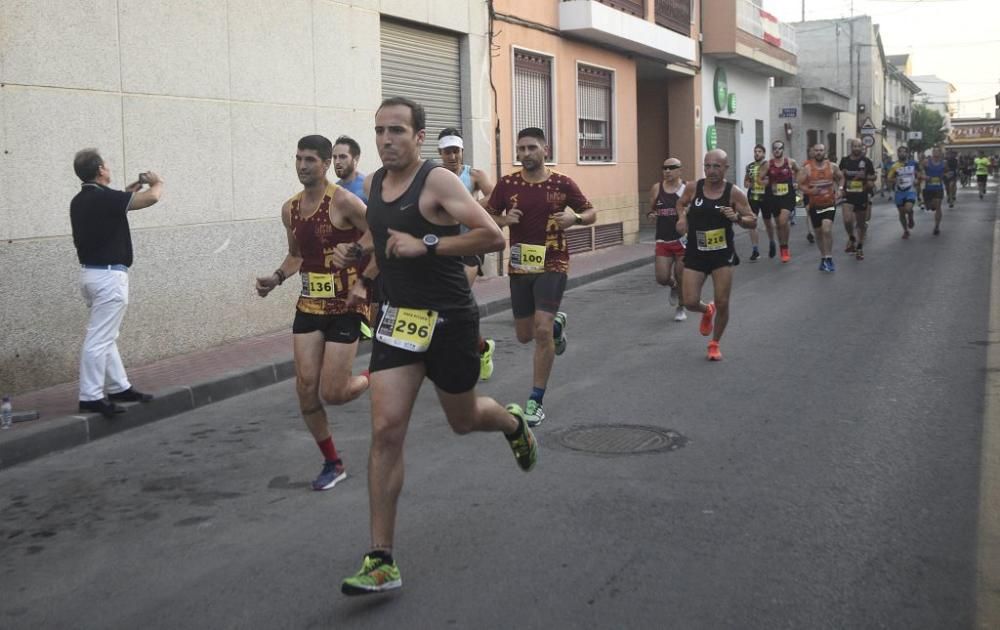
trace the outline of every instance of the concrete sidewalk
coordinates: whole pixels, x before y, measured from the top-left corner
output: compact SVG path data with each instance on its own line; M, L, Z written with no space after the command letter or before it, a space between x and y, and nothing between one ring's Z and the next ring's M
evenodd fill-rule
M289 329L159 361L139 367L128 366L130 379L137 389L154 393L157 397L150 404L131 404L128 412L109 420L97 414L77 414L78 385L76 381L17 395L14 400L15 411L36 410L41 414L37 420L16 423L12 429L0 432L0 469L154 421L172 416L293 377L292 343L289 323ZM653 262L652 231L644 225L639 244L618 246L573 256L567 289L575 287ZM473 290L483 317L510 309L508 280L505 276L478 281ZM366 341L359 348L359 355L369 353L369 345Z

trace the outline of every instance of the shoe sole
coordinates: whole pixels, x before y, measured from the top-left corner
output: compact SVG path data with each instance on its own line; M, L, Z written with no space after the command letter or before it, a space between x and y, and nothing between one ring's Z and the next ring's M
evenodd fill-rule
M488 381L492 376L494 372L493 361L492 355L495 350L495 342L492 340L487 340L487 350L483 355L483 359L481 359L480 377L480 381ZM485 362L485 356L489 354L489 360ZM487 363L484 367L483 363Z
M568 324L568 318L564 312L557 312L562 314L562 333L561 338L562 342L561 346L557 341L555 347L555 354L558 356L562 355L565 352L567 343L567 336L565 332Z
M531 435L531 443L534 447L533 450L534 456L527 467L522 466L521 462L515 454L515 459L519 467L522 471L527 472L531 471L537 463L538 454L539 448L537 439L530 430L533 426L537 426L544 418L543 414L542 419L535 425L531 424L522 411L519 411L519 414L515 414L511 409L512 406L516 407L520 410L520 406L514 405L509 405L504 408L516 418L520 417L524 421L525 429Z
M555 345L555 355L560 356L565 353L568 342L568 338L564 331L562 338L562 342L561 344L557 342Z
M705 319L705 315L702 316L702 321L699 325L699 331L702 336L709 336L712 332L714 328L714 319L715 313L714 308L711 313L711 317L707 319L709 319L709 324L707 328L704 323Z
M344 595L353 596L377 594L387 591L401 588L403 582L399 579L390 581L378 586L370 588L357 587L346 583L342 584L341 591Z
M320 487L313 485L312 488L315 491L323 491L330 490L340 482L347 478L347 474L345 469L341 474L337 476L330 482L327 485Z

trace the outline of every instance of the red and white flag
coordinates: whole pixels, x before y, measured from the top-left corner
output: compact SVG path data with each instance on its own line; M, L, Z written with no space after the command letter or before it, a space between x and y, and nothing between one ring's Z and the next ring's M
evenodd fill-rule
M759 12L762 19L763 31L763 39L767 42L780 48L781 42L779 22L775 16L761 9Z

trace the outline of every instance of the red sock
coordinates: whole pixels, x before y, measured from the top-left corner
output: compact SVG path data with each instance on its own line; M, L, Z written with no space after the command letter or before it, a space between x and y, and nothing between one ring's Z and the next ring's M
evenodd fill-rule
M480 354L484 353L487 348L487 344L485 339L484 338L480 336L478 342L478 350L479 354Z
M335 461L339 459L332 437L329 437L324 440L316 442L317 443L324 457L328 461Z
M371 378L370 377L370 371L369 369L365 369L359 374L362 376L366 378L370 383Z

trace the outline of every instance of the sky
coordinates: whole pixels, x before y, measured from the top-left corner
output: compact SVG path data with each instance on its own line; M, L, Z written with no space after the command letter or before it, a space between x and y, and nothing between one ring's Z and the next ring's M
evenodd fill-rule
M959 117L993 116L995 109L994 96L1000 89L1000 0L763 0L763 8L785 22L800 22L804 3L806 20L849 17L853 8L854 15L870 15L880 29L886 55L911 54L912 75L935 75L953 84L958 89L954 95L959 101ZM797 42L800 47L808 44L804 37Z

